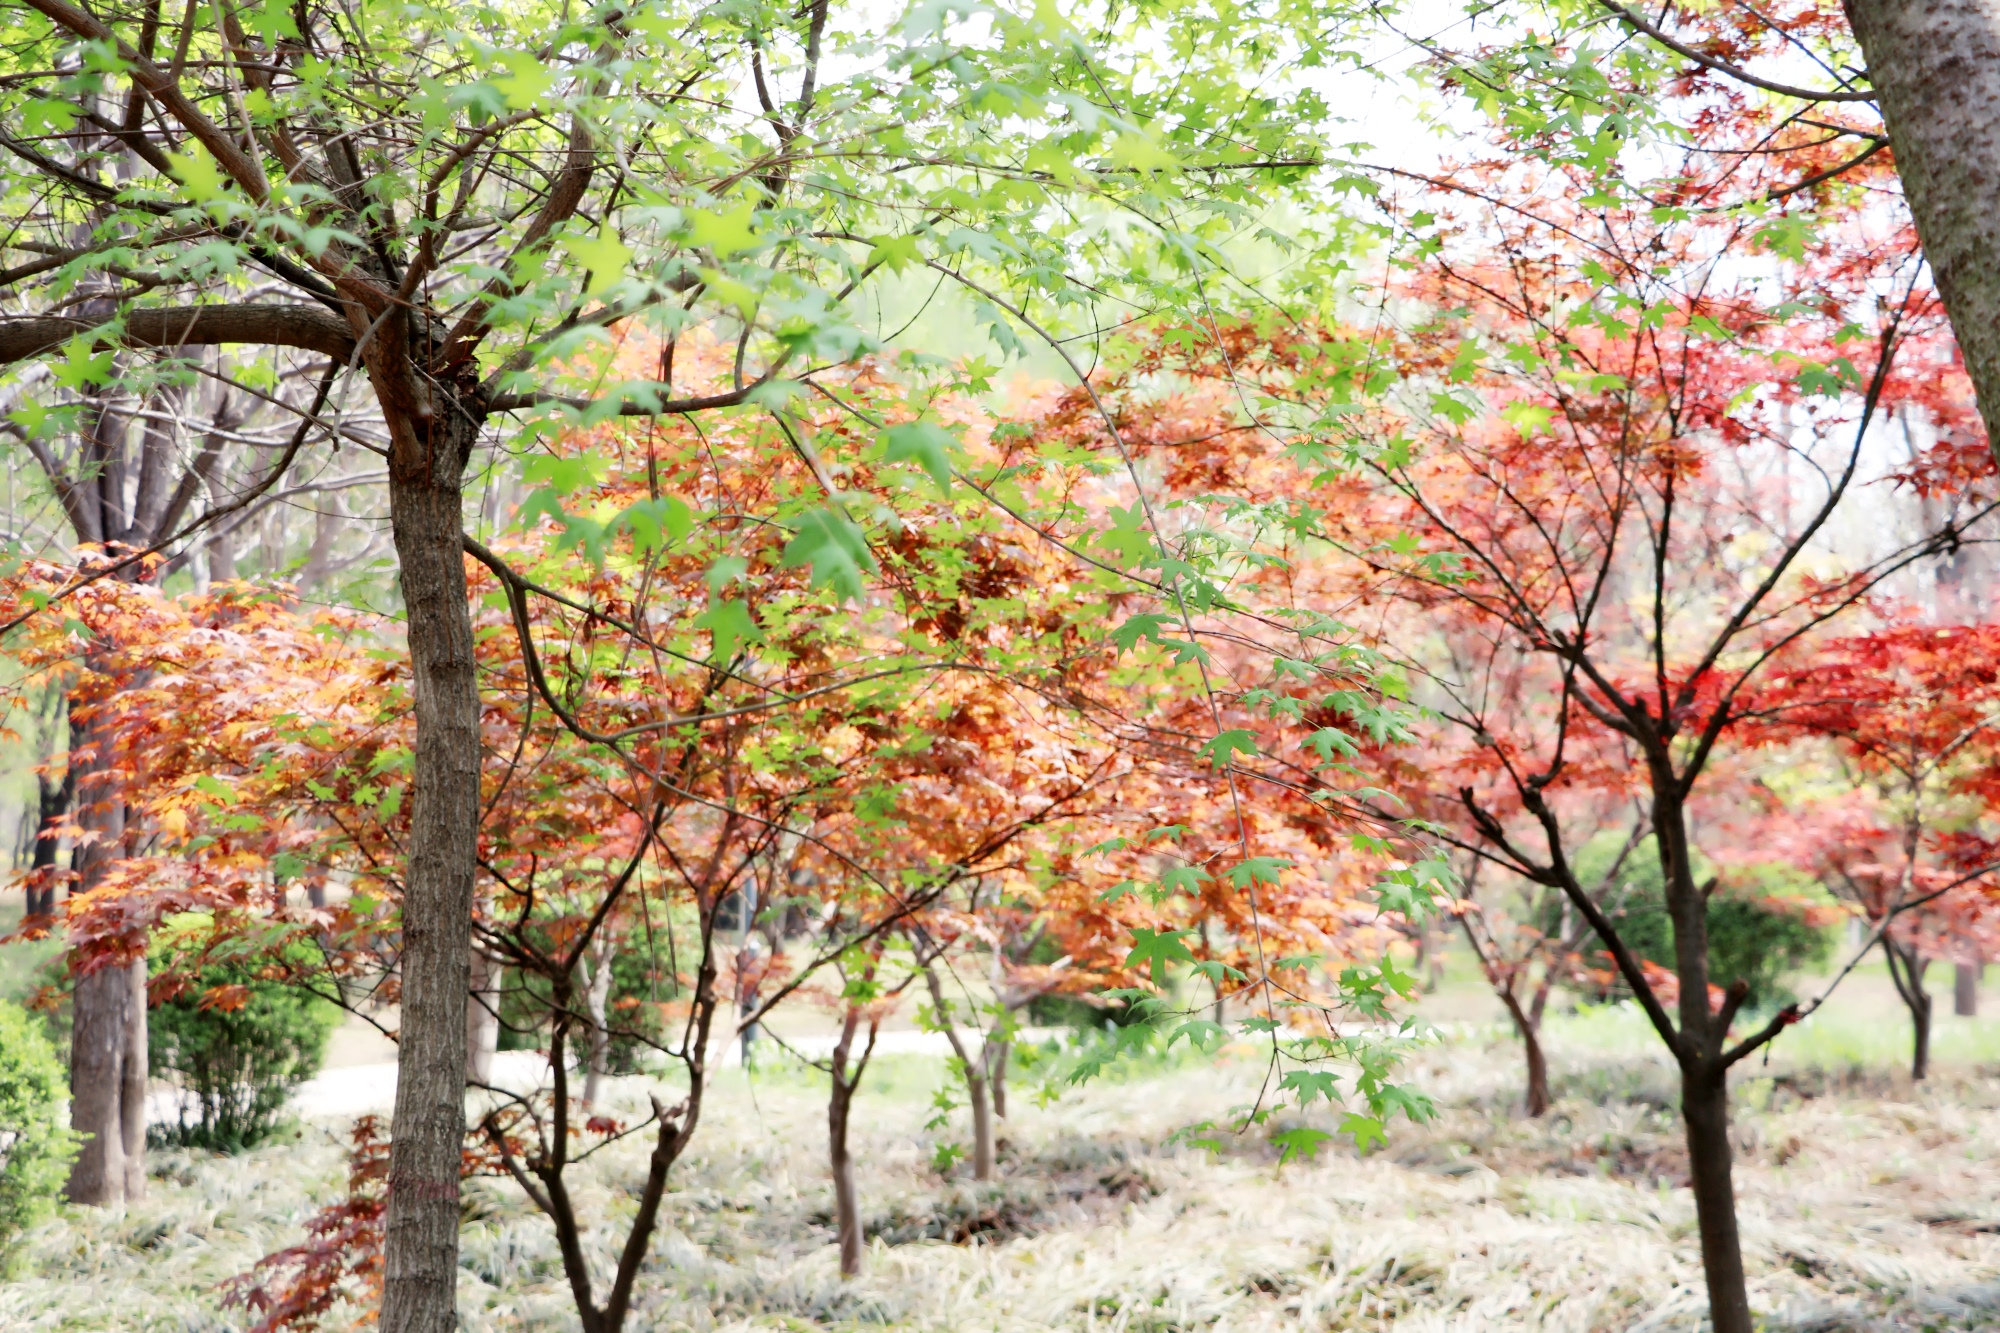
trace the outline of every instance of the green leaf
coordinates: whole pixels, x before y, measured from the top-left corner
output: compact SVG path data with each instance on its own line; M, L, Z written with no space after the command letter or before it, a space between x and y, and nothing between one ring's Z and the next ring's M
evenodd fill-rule
M1125 968L1137 970L1150 964L1155 985L1164 988L1167 964L1178 961L1195 962L1195 957L1182 941L1195 936L1192 930L1169 930L1155 931L1142 927L1135 927L1132 932L1135 943L1124 963Z
M948 492L952 473L952 456L958 448L958 440L946 430L932 422L921 421L890 426L882 434L885 462L915 461L929 474L942 491Z
M1236 753L1243 753L1254 757L1258 752L1253 733L1246 729L1227 729L1201 746L1197 753L1208 758L1212 766L1219 769L1228 766Z
M808 512L799 521L798 531L783 552L781 563L784 568L811 566L813 585L827 588L843 601L861 601L865 591L864 575L876 567L860 529L842 513L828 506Z
M1275 884L1280 882L1281 872L1292 867L1294 863L1285 857L1249 857L1226 872L1226 879L1237 889L1247 889L1259 883Z
M689 208L685 213L690 244L707 249L720 260L755 249L761 242L755 228L755 205L746 201L727 211L711 211Z
M732 661L741 645L763 641L764 635L745 602L732 599L714 603L692 622L695 628L709 631L712 641L711 662L725 662Z
M1271 1142L1280 1149L1280 1164L1301 1158L1311 1160L1321 1145L1333 1137L1330 1133L1307 1126L1298 1126L1271 1134Z
M623 279L635 252L619 238L613 227L607 222L594 238L572 234L565 237L564 244L569 253L588 270L589 276L586 294L597 297Z

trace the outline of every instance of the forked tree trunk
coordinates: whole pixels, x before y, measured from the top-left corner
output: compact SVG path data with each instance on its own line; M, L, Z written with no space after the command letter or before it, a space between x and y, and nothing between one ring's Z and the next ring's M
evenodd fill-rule
M1902 946L1885 932L1882 943L1892 981L1911 1018L1912 1030L1911 1076L1915 1082L1927 1078L1930 1053L1930 1041L1934 1003L1924 984L1929 962L1913 949Z
M1976 1017L1978 1012L1978 994L1979 964L1959 961L1954 968L1954 1014L1960 1017Z
M1845 10L1864 54L1921 242L1970 374L1991 444L2000 449L2000 5L1988 0L1845 0Z
M480 791L480 720L462 543L462 474L483 415L438 387L428 420L391 419L390 513L407 618L416 731L401 943L402 1015L387 1204L381 1333L454 1333L462 1146L465 1132L466 1022Z

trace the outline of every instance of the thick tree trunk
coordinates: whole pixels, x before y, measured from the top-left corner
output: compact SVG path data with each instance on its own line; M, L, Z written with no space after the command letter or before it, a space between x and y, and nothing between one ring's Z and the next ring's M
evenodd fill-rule
M1733 1189L1733 1168L1726 1072L1703 1062L1683 1072L1683 1112L1704 1268L1710 1299L1711 1326L1715 1333L1753 1333L1753 1322L1748 1300Z
M401 945L402 1015L387 1206L381 1333L454 1333L461 1153L465 1129L466 1023L480 791L480 716L462 547L462 473L482 415L440 394L425 422L392 421L391 516L406 611L416 727Z
M2000 5L1990 0L1845 0L1845 10L1864 54L1923 247L1970 373L1991 443L2000 448Z
M1954 966L1954 1014L1960 1017L1976 1017L1978 1012L1978 994L1979 964L1961 961Z
M86 1137L64 1193L72 1203L113 1206L144 1192L144 1098L146 1082L145 963L127 965L102 967L79 980L72 995L71 1085L71 1127ZM76 821L83 834L73 852L74 894L91 890L106 865L123 854L124 807L104 780L109 766L102 739L87 724L72 720L70 761L77 807Z
M104 1206L123 1203L129 1178L122 1108L126 1085L125 1066L129 1053L128 1020L132 991L127 967L106 966L79 979L72 995L73 1022L70 1054L71 1126L84 1137L64 1192L71 1203Z

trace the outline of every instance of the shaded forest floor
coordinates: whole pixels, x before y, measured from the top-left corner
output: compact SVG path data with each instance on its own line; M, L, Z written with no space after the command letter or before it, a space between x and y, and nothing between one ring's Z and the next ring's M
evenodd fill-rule
M1363 1157L1329 1146L1316 1161L1280 1165L1260 1135L1228 1140L1219 1155L1169 1142L1172 1133L1251 1098L1262 1062L1247 1050L1217 1066L1180 1061L1104 1081L1038 1108L1017 1088L999 1183L984 1187L932 1169L929 1097L946 1072L938 1061L903 1058L872 1072L858 1109L860 1180L871 1239L866 1277L843 1284L833 1270L820 1079L782 1066L725 1079L672 1193L633 1329L1169 1330L1694 1330L1700 1323L1699 1262L1669 1070L1648 1056L1629 1015L1555 1021L1556 1111L1539 1124L1518 1119L1516 1051L1494 1030L1466 1033L1424 1053L1410 1074L1442 1107L1436 1123L1395 1126L1387 1147ZM1825 1059L1821 1041L1748 1071L1739 1082L1739 1194L1756 1304L1773 1333L2000 1328L2000 1065L1959 1058L1919 1090L1881 1065ZM291 1139L235 1158L159 1153L150 1198L119 1215L72 1211L32 1236L0 1296L0 1328L223 1331L249 1322L219 1305L215 1284L298 1237L302 1217L341 1188L341 1125L302 1125ZM575 1328L549 1230L509 1183L482 1180L469 1190L461 1291L469 1330ZM644 1149L634 1143L591 1163L581 1197L588 1216L623 1219Z

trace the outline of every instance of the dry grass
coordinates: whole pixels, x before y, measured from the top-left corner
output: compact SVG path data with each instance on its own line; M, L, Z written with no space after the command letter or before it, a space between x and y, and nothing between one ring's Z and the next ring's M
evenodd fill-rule
M1167 1145L1172 1132L1248 1098L1259 1067L1253 1057L1157 1069L1014 1113L1002 1185L984 1189L934 1173L921 1125L941 1067L915 1060L891 1064L862 1096L861 1181L874 1239L864 1280L842 1284L833 1271L819 1085L800 1072L770 1071L723 1086L670 1204L670 1225L656 1245L636 1329L1102 1330L1117 1333L1204 1329L1675 1330L1699 1327L1699 1266L1668 1071L1582 1021L1559 1033L1557 1112L1535 1125L1513 1116L1514 1051L1487 1036L1466 1037L1427 1053L1415 1076L1445 1108L1436 1124L1396 1129L1386 1150L1279 1166L1260 1139L1233 1140L1221 1156ZM1918 1092L1886 1073L1776 1064L1742 1083L1740 1194L1755 1302L1773 1331L2000 1328L2000 1080L1961 1063ZM223 1330L243 1321L217 1307L212 1284L294 1237L299 1217L338 1186L342 1159L331 1132L311 1127L298 1142L230 1160L167 1155L150 1199L121 1216L73 1212L32 1239L23 1277L0 1290L0 1329ZM462 1295L470 1330L574 1328L548 1230L508 1185L479 1182L468 1200ZM594 1165L584 1195L592 1216L622 1218L639 1165L637 1148Z

